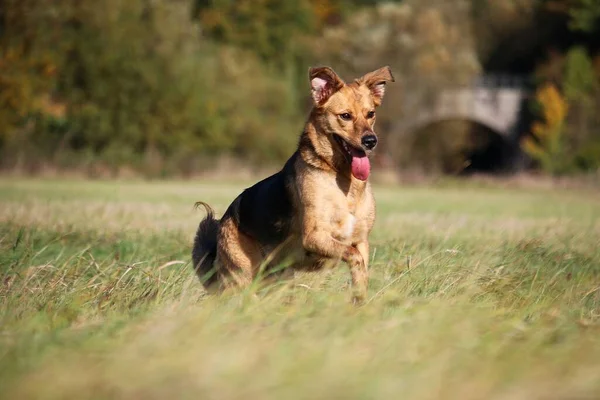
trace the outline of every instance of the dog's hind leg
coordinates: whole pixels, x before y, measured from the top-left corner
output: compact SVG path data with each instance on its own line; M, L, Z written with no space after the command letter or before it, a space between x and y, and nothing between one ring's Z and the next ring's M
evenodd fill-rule
M240 231L232 219L222 221L219 234L216 262L218 266L218 271L223 289L244 288L250 285L258 272L263 256L259 244L254 240Z

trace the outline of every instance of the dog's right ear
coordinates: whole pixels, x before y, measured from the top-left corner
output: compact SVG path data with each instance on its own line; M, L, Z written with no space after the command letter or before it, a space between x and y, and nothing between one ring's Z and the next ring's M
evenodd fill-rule
M314 67L309 69L309 77L311 85L311 90L313 99L316 106L321 106L336 92L344 86L344 82L330 67Z

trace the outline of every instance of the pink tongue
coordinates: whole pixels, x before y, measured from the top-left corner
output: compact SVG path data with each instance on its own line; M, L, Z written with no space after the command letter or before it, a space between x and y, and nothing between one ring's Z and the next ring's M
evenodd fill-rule
M365 153L360 151L352 150L352 160L351 165L352 175L356 178L363 181L367 180L370 173L370 162L368 158Z

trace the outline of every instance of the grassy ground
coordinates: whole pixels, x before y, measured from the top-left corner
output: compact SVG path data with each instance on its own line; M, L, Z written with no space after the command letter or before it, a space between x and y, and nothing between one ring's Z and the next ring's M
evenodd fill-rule
M368 303L359 309L349 305L348 271L342 266L330 273L306 274L256 293L251 290L231 297L205 297L189 266L190 243L202 213L191 208L196 199L210 202L221 213L245 184L89 182L4 179L0 180L0 396L4 398L152 398L235 399L241 398L372 399L567 399L600 398L600 195L596 192L484 188L458 184L442 188L377 187L378 219L372 237L372 276Z

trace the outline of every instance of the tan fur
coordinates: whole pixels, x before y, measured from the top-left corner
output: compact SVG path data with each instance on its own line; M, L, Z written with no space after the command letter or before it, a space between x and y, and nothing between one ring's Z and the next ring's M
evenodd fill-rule
M368 181L361 181L352 175L344 151L331 134L337 134L354 147L361 148L361 139L365 133L374 134L375 117L369 117L369 113L381 104L385 82L394 80L388 67L374 71L347 85L329 67L311 68L309 74L313 87L314 107L310 114L300 141L293 167L295 172L293 180L286 185L290 193L293 212L289 235L285 241L274 248L267 247L240 231L235 216L240 208L238 200L230 205L231 214L221 220L217 237L216 268L219 284L222 289L248 286L260 273L266 258L273 264L292 257L296 268L318 269L342 259L350 268L355 301L362 301L367 294L369 251L368 237L375 220L375 201ZM345 121L339 116L344 113L351 113L353 121Z

